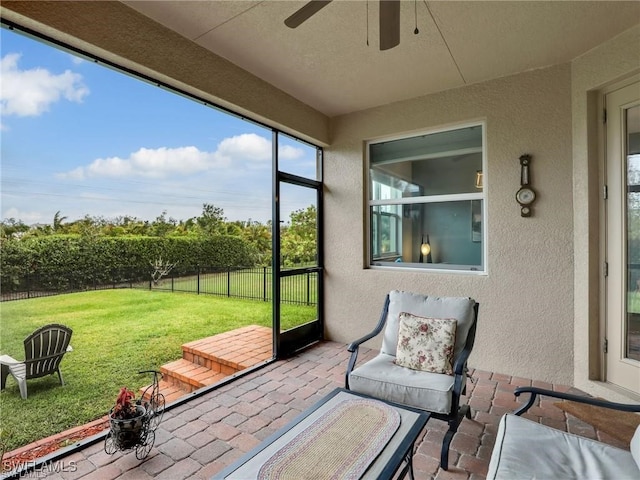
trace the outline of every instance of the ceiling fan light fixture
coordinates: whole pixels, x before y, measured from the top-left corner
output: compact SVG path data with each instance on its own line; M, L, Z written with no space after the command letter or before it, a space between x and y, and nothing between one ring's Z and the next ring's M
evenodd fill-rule
M400 44L400 0L380 0L380 14L379 18L380 26L380 50L382 51L391 49Z

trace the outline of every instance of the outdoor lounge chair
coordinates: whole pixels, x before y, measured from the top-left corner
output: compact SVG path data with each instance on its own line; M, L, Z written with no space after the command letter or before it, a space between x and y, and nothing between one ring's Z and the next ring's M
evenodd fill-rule
M346 373L346 388L367 395L430 412L432 418L447 421L450 426L444 437L441 453L441 468L448 470L448 453L452 438L464 417L471 418L469 405L460 405L460 396L465 393L467 374L467 360L474 343L479 305L473 299L460 297L436 297L401 291L392 291L387 296L378 325L371 333L351 343L347 348L351 354ZM384 330L380 353L373 359L354 369L357 359L359 346ZM421 329L442 331L448 329L455 330L435 337L448 338L448 343L446 347L438 340L440 347L428 352L421 350L410 338L417 339L418 344L425 345L424 339L419 339ZM434 353L443 347L448 357L442 364L448 364L443 373L439 373L440 367L430 360L442 358L442 352ZM412 353L420 357L409 367L404 366ZM414 335L410 335L412 327Z
M61 385L65 385L60 370L60 363L65 353L72 350L69 344L72 333L71 329L63 325L57 324L51 324L39 328L24 340L25 360L21 362L7 355L0 355L0 367L1 371L0 390L5 388L7 376L11 373L18 383L22 399L27 399L27 387L26 380L57 373Z
M629 450L618 448L602 442L564 431L521 417L536 401L537 394L617 411L640 413L640 404L627 404L615 403L604 400L534 387L519 387L514 392L516 397L524 393L530 395L527 403L519 408L512 414L505 414L501 418L487 473L487 479L496 480L538 479L554 478L587 480L592 479L640 479L640 424L636 429L630 441Z

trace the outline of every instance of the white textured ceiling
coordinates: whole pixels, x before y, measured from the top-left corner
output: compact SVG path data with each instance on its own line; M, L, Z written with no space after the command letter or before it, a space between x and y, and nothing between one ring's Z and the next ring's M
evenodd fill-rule
M380 52L378 37L378 1L335 0L295 30L286 27L283 20L303 5L306 1L170 1L157 1L127 1L123 3L268 82L329 116L338 115L533 69L567 62L640 22L640 2L596 1L418 1L401 1L401 41L398 47ZM416 17L419 34L415 35Z

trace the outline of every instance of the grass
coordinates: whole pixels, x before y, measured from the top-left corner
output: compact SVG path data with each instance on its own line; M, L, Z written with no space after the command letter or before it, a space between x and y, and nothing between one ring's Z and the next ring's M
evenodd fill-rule
M127 386L135 391L150 382L151 377L138 375L139 370L157 369L164 364L181 357L181 347L183 343L252 324L270 327L272 322L271 303L259 301L200 295L124 289L78 293L2 303L0 321L0 353L8 354L19 360L24 358L23 339L38 327L51 323L61 323L73 329L71 343L73 351L65 355L61 365L65 386L60 386L56 375L27 381L28 398L22 401L16 381L10 376L7 381L7 388L0 393L0 430L8 433L7 446L10 450L101 417L112 407L120 387ZM315 318L316 307L282 305L282 328L287 329Z
M628 312L638 314L640 313L640 292L628 292L627 296L628 308Z
M243 269L245 270L217 273L201 273L199 283L196 275L172 278L163 277L153 289L195 292L208 293L222 295L230 294L247 298L265 299L270 300L272 295L271 288L271 276L270 269L266 271L259 269ZM317 302L317 272L312 274L291 276L281 278L281 295L282 301L296 303Z

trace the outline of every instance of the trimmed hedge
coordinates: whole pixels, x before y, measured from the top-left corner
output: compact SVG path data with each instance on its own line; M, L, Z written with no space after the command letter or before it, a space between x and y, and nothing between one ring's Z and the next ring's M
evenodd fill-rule
M5 240L1 241L0 266L2 290L7 291L19 289L20 280L28 275L38 276L43 287L58 290L87 286L148 279L152 270L151 263L161 258L164 262L177 263L172 272L179 274L199 265L227 267L232 266L254 267L256 255L255 249L241 238L230 236L192 237L152 237L134 236L112 237L83 237L75 235L53 235L42 237L34 237L22 240Z

